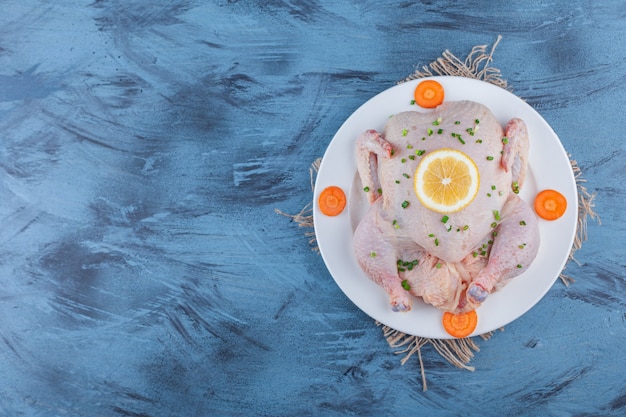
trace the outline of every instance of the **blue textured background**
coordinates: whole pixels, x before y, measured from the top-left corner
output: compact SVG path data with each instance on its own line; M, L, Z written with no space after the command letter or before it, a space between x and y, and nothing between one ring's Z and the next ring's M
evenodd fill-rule
M574 1L514 2L274 0L169 1L105 0L83 1L1 0L0 21L0 416L156 416L481 415L626 416L625 195L624 124L626 113L626 7L622 1ZM515 92L536 108L552 126L583 171L603 224L589 223L590 238L566 272L577 281L568 288L558 281L539 305L484 343L472 363L475 373L453 368L428 346L423 351L429 389L424 394L416 357L402 367L376 326L342 294L298 227L273 209L296 213L311 199L308 165L323 153L337 128L360 104L436 58L446 49L463 58L476 44L491 44L503 34L494 59Z

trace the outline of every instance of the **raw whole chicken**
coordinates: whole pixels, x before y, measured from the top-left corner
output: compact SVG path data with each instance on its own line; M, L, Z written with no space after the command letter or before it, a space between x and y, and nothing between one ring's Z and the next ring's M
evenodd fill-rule
M355 230L353 241L357 261L367 276L383 288L389 296L391 307L394 311L410 311L413 295L444 311L459 313L475 309L492 293L526 270L537 255L540 240L536 216L530 207L518 195L526 177L529 140L526 125L521 119L513 118L503 128L489 109L483 105L472 101L445 102L431 112L425 113L414 111L400 113L391 117L382 133L371 130L362 133L355 142L358 173L371 205ZM443 148L459 150L473 160L478 170L480 182L476 197L462 209L449 213L433 211L422 204L414 191L413 177L420 160L428 154Z

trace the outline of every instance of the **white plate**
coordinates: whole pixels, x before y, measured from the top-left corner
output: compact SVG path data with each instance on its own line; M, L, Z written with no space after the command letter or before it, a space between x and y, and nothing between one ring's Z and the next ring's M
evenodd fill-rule
M410 104L415 87L422 80L415 80L392 87L375 96L360 107L347 119L334 136L325 153L317 176L314 193L315 202L323 189L332 184L340 187L347 193L348 207L339 216L329 217L321 214L316 203L313 211L316 238L325 264L339 287L355 305L374 319L397 330L413 335L431 338L451 338L442 328L440 311L415 298L411 312L392 312L386 292L366 276L357 263L352 246L353 232L367 206L356 171L355 142L358 135L369 128L382 131L389 115L408 110L427 111ZM468 99L479 102L489 107L503 125L512 117L520 117L526 122L530 137L529 175L519 196L530 203L538 191L549 188L558 190L567 197L568 207L564 216L556 221L539 221L541 241L538 255L527 271L514 279L503 289L489 296L478 310L479 320L474 336L500 328L524 314L542 298L558 277L566 263L575 236L578 210L577 188L569 159L558 137L545 120L525 102L506 90L485 82L461 77L433 77L444 86L447 101Z

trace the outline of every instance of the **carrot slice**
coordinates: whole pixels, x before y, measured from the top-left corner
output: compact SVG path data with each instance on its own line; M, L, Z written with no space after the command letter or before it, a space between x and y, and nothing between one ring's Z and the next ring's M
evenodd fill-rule
M444 88L440 83L434 80L424 80L417 85L414 94L415 102L422 107L427 108L432 108L436 107L442 103L444 99Z
M546 189L537 194L534 203L534 207L537 215L546 220L555 220L561 217L565 213L567 206L567 200L560 192L550 189Z
M478 317L475 309L465 313L456 314L449 312L444 312L442 320L443 326L447 333L456 338L464 338L470 335L476 329Z
M320 194L318 201L319 207L322 213L328 216L335 216L341 213L344 209L347 201L346 196L344 192L340 187L334 186L329 186L323 190Z

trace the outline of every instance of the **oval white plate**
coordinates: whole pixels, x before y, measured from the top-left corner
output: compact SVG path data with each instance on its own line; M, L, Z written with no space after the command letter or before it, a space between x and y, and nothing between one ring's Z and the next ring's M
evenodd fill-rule
M428 111L410 104L415 86L422 80L414 80L393 87L380 93L358 108L344 123L337 132L326 150L317 176L314 193L314 226L319 249L329 271L339 287L355 305L375 320L407 334L431 338L451 338L444 330L441 323L441 311L415 298L410 313L393 312L390 307L387 294L367 277L356 262L352 245L353 232L368 204L361 191L360 181L356 173L355 142L358 135L369 128L382 131L389 116L405 110ZM514 116L526 121L530 137L529 174L520 195L526 202L532 202L537 192L549 188L558 190L567 197L568 207L563 217L551 222L539 219L541 242L538 255L528 270L513 280L503 289L489 296L478 310L479 324L473 335L481 334L500 328L524 314L542 298L558 277L567 261L576 231L578 207L577 189L570 161L558 137L546 121L530 106L512 93L486 82L460 77L433 77L444 86L447 101L468 99L479 102L489 107L503 125ZM340 186L347 193L348 207L339 216L329 217L321 214L317 205L318 194L329 185Z

